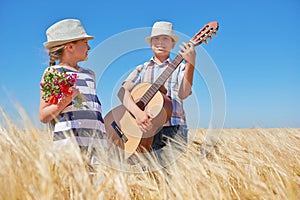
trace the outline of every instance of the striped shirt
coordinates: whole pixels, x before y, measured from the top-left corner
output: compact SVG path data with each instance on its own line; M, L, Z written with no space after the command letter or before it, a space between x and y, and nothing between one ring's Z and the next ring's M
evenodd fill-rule
M186 120L185 113L183 107L183 100L179 98L178 94L179 90L184 74L185 68L185 64L181 63L171 75L167 80L164 85L167 90L167 96L171 98L172 102L173 110L172 115L168 122L164 126L186 125ZM131 81L135 86L143 82L154 83L159 76L168 66L168 64L172 62L171 58L168 58L164 63L160 65L155 62L153 58L151 58L150 61L144 63L136 67L134 71L132 71L125 81Z
M80 68L78 72L66 69L67 74L71 74L76 73L77 77L76 87L84 97L82 104L83 106L77 109L74 105L75 101L74 100L55 118L56 122L54 128L54 140L65 139L65 134L74 134L76 140L79 146L88 146L92 143L96 143L98 139L102 139L105 131L104 122L102 115L101 104L96 94L96 87L94 74L91 70ZM52 66L61 72L62 72L62 68L58 66Z

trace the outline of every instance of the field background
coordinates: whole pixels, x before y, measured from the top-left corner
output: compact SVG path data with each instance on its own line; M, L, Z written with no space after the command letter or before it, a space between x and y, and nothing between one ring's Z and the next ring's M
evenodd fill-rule
M207 129L190 130L190 139L187 151L179 156L175 163L169 165L162 169L152 170L147 170L148 165L128 165L123 162L114 161L109 164L98 164L94 166L95 172L90 174L75 145L57 152L52 149L51 132L37 130L24 114L23 117L26 128L19 129L2 111L1 115L0 138L0 186L1 190L0 199L244 199L300 199L300 129L284 128L265 129L261 128L249 129L221 129L217 146L210 148L204 145L207 134ZM105 160L109 159L109 153L99 149L99 155ZM153 166L157 165L156 160L149 160ZM205 157L203 153L204 148L209 152Z

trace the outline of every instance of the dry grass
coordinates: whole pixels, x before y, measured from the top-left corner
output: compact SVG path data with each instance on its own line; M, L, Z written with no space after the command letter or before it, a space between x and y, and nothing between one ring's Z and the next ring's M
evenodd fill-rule
M74 146L63 149L59 152L52 150L51 131L41 131L32 126L29 120L22 114L27 128L21 130L12 123L2 111L0 119L3 123L0 127L0 189L0 199L145 199L288 199L300 199L300 129L281 128L277 129L225 129L221 131L218 144L206 157L202 156L200 149L207 133L206 129L191 130L190 134L194 140L189 143L187 151L180 156L175 163L159 170L146 171L150 165L129 165L112 158L110 153L100 149L99 153L104 161L95 166L97 172L91 176L86 168L78 149ZM155 160L149 159L153 166L159 166Z

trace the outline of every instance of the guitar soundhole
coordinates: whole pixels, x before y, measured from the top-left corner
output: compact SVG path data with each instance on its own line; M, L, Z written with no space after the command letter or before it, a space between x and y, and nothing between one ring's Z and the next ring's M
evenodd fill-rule
M141 101L139 101L135 104L142 110L146 109L145 108L145 104Z

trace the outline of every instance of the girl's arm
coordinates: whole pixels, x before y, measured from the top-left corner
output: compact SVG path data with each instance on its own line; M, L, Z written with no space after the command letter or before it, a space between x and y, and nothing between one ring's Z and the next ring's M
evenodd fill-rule
M42 93L41 91L40 98L39 117L41 122L44 123L48 123L53 119L59 114L60 114L63 109L72 102L72 101L79 93L80 92L76 89L74 89L73 92L73 94L69 95L64 95L61 99L58 104L54 105L55 104L46 103L42 97Z

